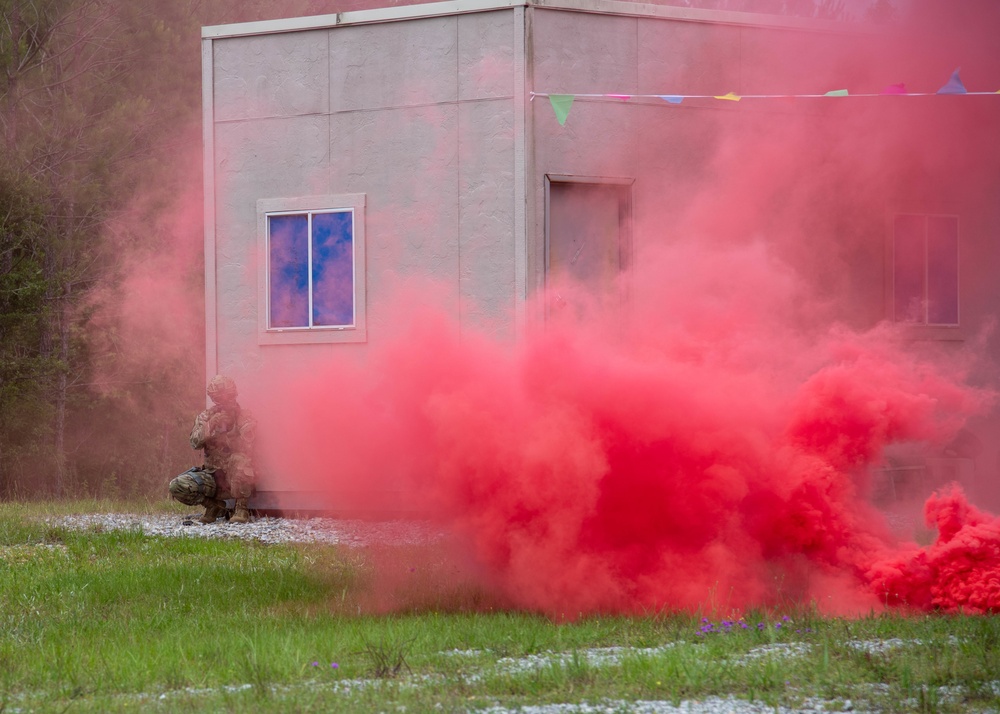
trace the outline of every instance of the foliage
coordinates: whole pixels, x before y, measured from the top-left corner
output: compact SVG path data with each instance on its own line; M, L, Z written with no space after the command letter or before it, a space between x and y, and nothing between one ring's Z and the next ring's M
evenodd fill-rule
M399 642L391 640L385 640L377 642L365 642L364 649L371 663L371 675L377 678L389 678L398 676L404 671L413 673L406 661L406 657L412 645L412 639L404 642Z
M119 34L113 5L99 0L75 0L71 2L4 0L4 23L0 28L0 116L7 166L5 195L19 196L20 214L33 217L30 223L18 222L20 240L10 240L19 256L18 270L5 273L5 294L19 296L21 333L9 335L8 349L31 359L19 360L37 389L30 400L0 402L0 418L15 429L22 427L18 456L27 453L32 457L21 486L62 492L67 484L66 431L67 414L73 407L69 390L87 375L81 340L82 325L75 311L81 297L100 279L109 252L101 240L101 225L121 199L122 163L133 155L133 143L140 132L134 127L147 106L141 97L121 95L119 86L128 72L129 51ZM9 491L14 463L9 459L0 464ZM47 415L41 422L25 417Z
M0 494L95 492L108 486L118 493L133 484L162 487L165 473L162 420L152 425L139 417L129 389L110 394L91 388L104 356L92 343L95 293L114 290L121 277L122 249L142 235L124 240L109 228L146 185L138 177L149 174L176 122L193 118L196 104L189 82L199 60L196 44L185 72L164 72L165 53L177 48L175 34L144 5L103 0L2 0L4 22L0 27L0 124L3 134L5 166L0 181L0 212L6 215L0 259L0 300L4 309L0 379ZM118 426L144 425L146 429L123 428L116 440L95 439L96 428L109 426L101 417L116 417ZM156 477L135 478L136 467ZM167 417L170 428L176 428L181 420ZM186 412L199 404L183 403Z
M33 460L36 440L47 436L50 412L43 398L45 384L50 383L58 364L41 352L41 339L48 313L45 297L49 287L42 269L45 260L44 217L37 199L38 188L29 180L21 180L8 170L0 172L0 487L23 467L21 462Z

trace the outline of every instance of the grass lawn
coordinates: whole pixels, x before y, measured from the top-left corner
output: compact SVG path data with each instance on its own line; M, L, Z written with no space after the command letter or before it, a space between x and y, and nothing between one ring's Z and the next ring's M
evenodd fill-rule
M247 541L152 537L129 531L73 531L44 524L38 516L66 512L109 511L110 504L65 505L0 504L0 711L339 711L462 711L547 703L609 702L625 711L635 701L677 702L727 696L790 708L820 699L831 711L847 707L885 711L1000 711L1000 617L874 615L852 620L819 617L805 606L743 615L652 613L645 617L606 616L559 623L533 613L504 611L434 546L348 548L322 545L265 545Z

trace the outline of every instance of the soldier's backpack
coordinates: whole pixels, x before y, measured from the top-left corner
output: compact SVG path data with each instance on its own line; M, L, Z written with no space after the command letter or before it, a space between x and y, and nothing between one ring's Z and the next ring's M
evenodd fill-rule
M202 503L205 498L214 498L217 491L217 485L213 474L201 467L194 467L174 478L169 485L170 495L176 500L186 505L193 506Z

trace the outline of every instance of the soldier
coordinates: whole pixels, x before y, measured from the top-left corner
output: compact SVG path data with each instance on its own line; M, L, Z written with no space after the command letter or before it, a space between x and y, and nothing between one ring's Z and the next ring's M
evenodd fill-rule
M217 374L208 384L207 393L213 404L197 416L190 437L191 448L204 450L204 465L190 470L170 481L169 490L173 498L187 505L205 505L205 513L199 520L205 524L212 523L226 514L225 498L235 498L235 508L230 523L246 523L250 520L248 502L254 488L255 478L252 455L256 424L250 413L242 409L237 402L237 390L233 379Z

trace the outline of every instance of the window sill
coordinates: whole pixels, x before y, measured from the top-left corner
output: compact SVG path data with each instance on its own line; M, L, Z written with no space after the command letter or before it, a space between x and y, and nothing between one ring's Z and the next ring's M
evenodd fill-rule
M344 328L300 329L291 328L283 329L272 329L258 333L258 345L349 343L363 343L367 341L366 329L362 327L342 327Z
M969 339L969 329L962 325L925 325L909 323L895 322L891 324L902 339L918 341L959 342Z

